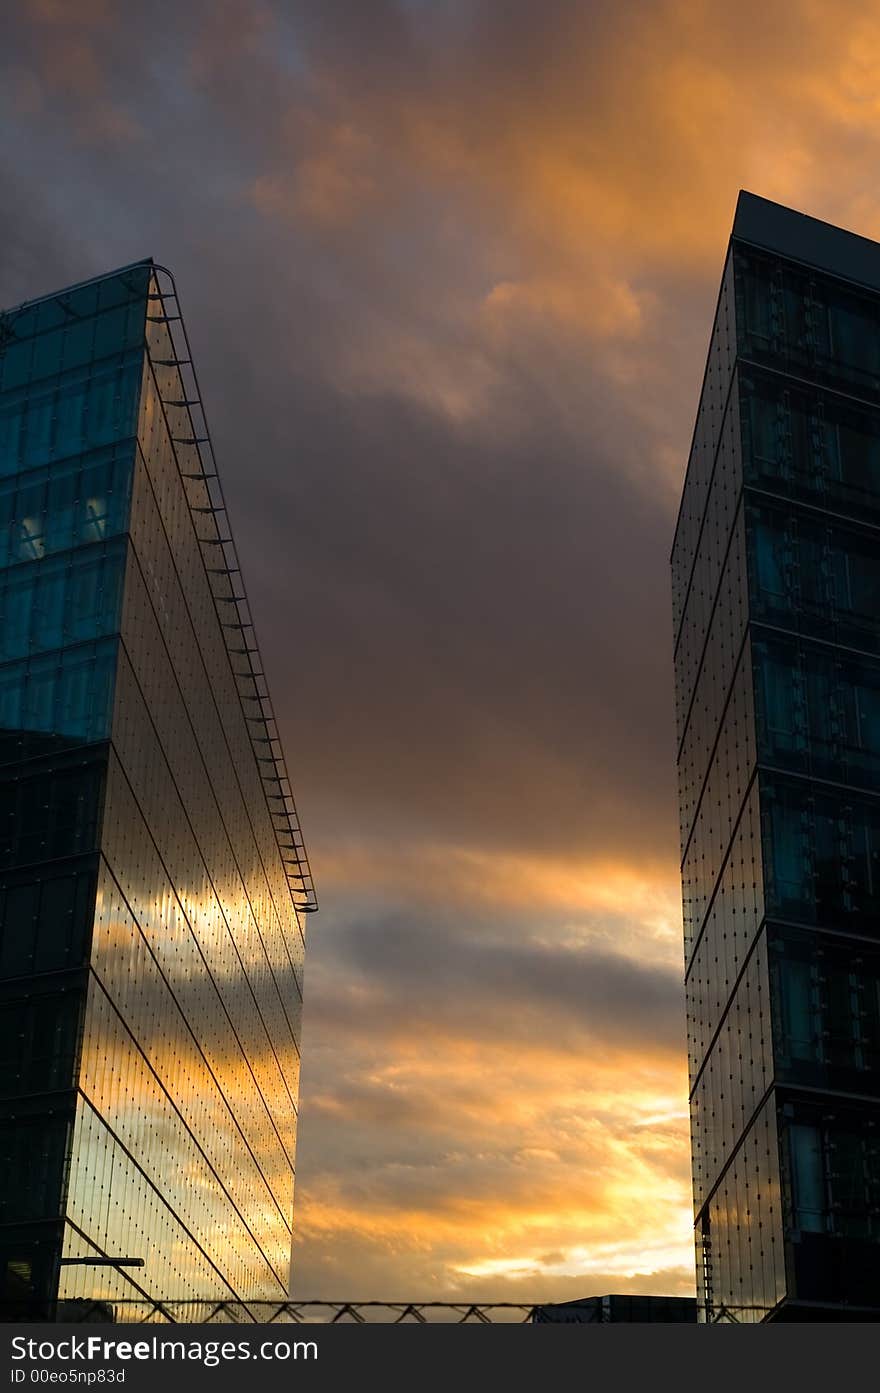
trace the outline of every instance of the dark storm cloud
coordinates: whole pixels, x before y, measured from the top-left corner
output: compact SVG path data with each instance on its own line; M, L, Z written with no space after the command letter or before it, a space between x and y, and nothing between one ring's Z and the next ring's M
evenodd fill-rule
M411 1036L418 1032L457 1036L477 1043L487 1038L536 1045L542 1028L552 1028L556 1048L601 1047L673 1055L683 1049L683 1009L680 974L676 967L650 966L589 946L561 946L562 928L546 927L548 941L528 941L528 919L481 922L473 913L466 920L422 913L374 915L362 904L337 922L331 952L311 977L309 1006L336 1036L374 1032L377 1037Z
M423 44L418 11L387 4L293 11L279 31L269 10L236 5L191 7L173 23L126 21L102 5L78 19L61 7L34 6L6 97L28 132L34 181L20 160L18 207L29 208L32 236L48 250L29 264L6 262L0 286L7 301L151 252L177 273L301 797L318 843L370 817L528 847L612 843L639 804L639 842L653 853L672 846L668 631L665 562L671 523L670 498L640 491L632 479L648 440L617 436L607 413L607 383L576 337L526 334L493 349L443 306L452 286L468 284L484 297L510 265L482 249L477 229L437 229L450 192L406 187L407 171L380 171L363 155L380 195L365 198L372 231L353 218L291 217L253 201L255 186L311 170L309 160L346 161L330 141L327 86L358 64L359 76L342 109L380 93L379 118L394 89L411 96L418 73L438 84L453 49ZM372 341L379 359L430 343L419 384L396 388L393 363L364 391L340 367L354 350L368 373ZM431 378L450 379L445 395L466 394L483 371L487 399L461 418L431 400ZM62 203L84 251L75 270L57 226ZM519 6L505 24L510 55L525 43L526 12ZM388 192L399 200L393 224L381 198ZM487 45L496 21L487 13L480 42ZM285 62L272 51L278 33L286 37ZM303 63L311 76L299 89L294 78Z

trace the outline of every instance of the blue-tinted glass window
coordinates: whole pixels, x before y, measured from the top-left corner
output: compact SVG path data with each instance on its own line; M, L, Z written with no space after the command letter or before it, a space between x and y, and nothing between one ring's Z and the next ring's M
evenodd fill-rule
M740 376L744 481L787 497L795 497L861 518L880 516L880 410L870 410L817 387L798 386L783 377L744 372Z
M820 792L804 782L788 782L776 777L762 780L762 809L768 909L787 918L834 927L848 926L870 935L880 934L880 801L843 792Z
M855 954L845 940L808 930L771 926L769 933L773 980L773 1014L775 1055L779 1081L852 1092L880 1092L876 1079L880 1058L880 957L876 948L862 942Z
M68 377L51 380L40 390L32 391L22 388L9 402L0 402L0 474L11 474L45 465L54 459L61 459L134 435L143 356L135 351L123 366L101 365L93 369L78 369Z
M119 447L100 450L45 468L0 480L0 566L37 559L57 551L102 540L126 530L135 447L130 443Z
M86 952L94 906L95 880L94 867L87 865L78 869L39 867L39 874L32 873L28 879L7 885L0 893L0 977L10 978L77 967L82 964Z
M776 366L823 383L872 398L880 387L880 308L876 299L838 280L741 247L736 252L737 310L740 352L759 363Z
M818 1056L820 1044L817 1026L817 986L810 961L784 957L780 962L778 975L781 1042L784 1054L796 1060L812 1060Z
M805 682L796 646L758 637L753 642L752 649L756 696L756 717L759 748L763 758L774 761L782 761L795 768L804 766L807 749L807 729L808 723Z
M770 507L749 505L746 510L750 558L750 603L752 618L873 652L880 650L880 545L875 534L838 523L827 523L812 515Z
M0 865L11 867L84 854L95 850L100 797L103 777L103 760L96 758L89 763L37 772L16 782L10 781L0 782Z
M29 739L33 734L53 737L51 748L60 748L73 744L109 739L117 648L115 640L109 639L96 644L87 643L0 666L0 763L50 748L47 743Z
M31 1093L42 1093L72 1088L73 1072L80 1004L77 993L53 994L0 1005L0 1096L11 1097Z
M8 1223L31 1219L55 1218L60 1212L62 1181L70 1118L54 1116L50 1118L19 1118L0 1121L0 1220Z
M806 1231L821 1232L825 1230L825 1216L827 1207L821 1137L818 1127L794 1123L789 1128L793 1199L793 1215L795 1227Z
M768 883L768 903L779 912L790 911L795 915L810 902L812 871L809 849L810 826L806 809L799 805L797 789L786 797L787 790L782 790L774 797L768 794L764 800L764 846Z

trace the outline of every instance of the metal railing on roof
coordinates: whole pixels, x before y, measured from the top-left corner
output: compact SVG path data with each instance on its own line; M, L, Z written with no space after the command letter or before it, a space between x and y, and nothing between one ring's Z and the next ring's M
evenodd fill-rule
M163 405L183 411L188 424L187 434L173 437L179 467L215 605L294 906L301 913L313 913L318 907L316 892L246 594L192 356L173 275L168 269L153 263L156 291L148 299L148 319L166 325L173 356L157 362L157 366L175 369L180 383L180 396L163 400ZM151 312L150 306L158 306L159 314ZM192 464L183 467L188 454Z

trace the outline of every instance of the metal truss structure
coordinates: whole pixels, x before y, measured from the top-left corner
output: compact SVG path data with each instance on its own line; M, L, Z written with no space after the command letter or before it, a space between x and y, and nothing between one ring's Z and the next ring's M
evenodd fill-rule
M54 1310L31 1313L31 1318L83 1323L108 1322L132 1324L254 1324L483 1323L602 1323L592 1302L583 1302L585 1317L579 1317L577 1303L535 1303L444 1301L410 1302L293 1300L284 1302L266 1301L152 1300L144 1297L107 1300L71 1300L58 1302ZM701 1323L750 1323L767 1314L763 1308L722 1306L703 1314ZM1 1313L0 1319L16 1319L12 1313Z

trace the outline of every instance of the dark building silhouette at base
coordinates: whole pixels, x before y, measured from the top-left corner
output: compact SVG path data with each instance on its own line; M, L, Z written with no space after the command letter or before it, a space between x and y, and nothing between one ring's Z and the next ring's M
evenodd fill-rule
M880 245L744 193L739 199L721 287L672 556L678 758L698 1291L702 1319L714 1320L722 1309L745 1321L880 1319Z
M697 1323L697 1306L694 1298L672 1297L649 1295L606 1295L562 1303L549 1304L536 1308L532 1316L532 1323Z

